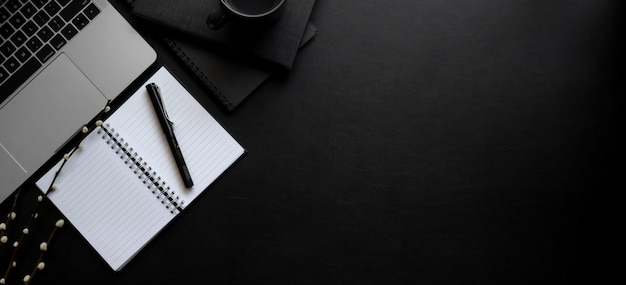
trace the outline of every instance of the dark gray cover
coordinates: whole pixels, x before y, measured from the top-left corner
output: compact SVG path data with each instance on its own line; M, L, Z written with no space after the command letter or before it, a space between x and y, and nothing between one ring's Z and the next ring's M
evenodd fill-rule
M232 111L241 103L272 74L272 69L260 63L238 58L226 53L221 53L208 49L196 40L183 37L169 37L164 39L172 50L185 64L195 76L219 101L228 111ZM301 47L316 35L317 29L313 24L309 23L305 33L301 42Z
M294 0L285 2L284 15L268 28L251 32L246 32L235 25L228 24L218 31L213 31L206 25L205 21L210 11L219 4L219 0L136 0L133 14L139 17L162 25L176 31L182 32L209 42L216 43L229 48L235 48L241 52L253 55L277 65L287 70L291 69L312 10L316 0Z

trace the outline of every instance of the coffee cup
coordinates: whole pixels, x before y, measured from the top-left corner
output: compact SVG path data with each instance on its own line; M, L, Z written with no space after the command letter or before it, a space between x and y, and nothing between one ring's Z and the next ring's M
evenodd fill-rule
M213 30L219 30L229 22L232 21L244 25L257 27L274 22L279 18L282 13L285 0L220 0L220 4L211 11L206 21L207 25Z

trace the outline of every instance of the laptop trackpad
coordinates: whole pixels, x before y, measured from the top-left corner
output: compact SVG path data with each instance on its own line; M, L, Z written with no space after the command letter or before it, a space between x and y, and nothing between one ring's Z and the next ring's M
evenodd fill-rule
M56 150L84 124L96 115L106 105L106 99L71 60L64 54L60 54L49 66L16 96L8 103L0 114L0 129L11 130L11 136L2 138L2 143L8 151L26 171L31 173L36 170L52 156Z

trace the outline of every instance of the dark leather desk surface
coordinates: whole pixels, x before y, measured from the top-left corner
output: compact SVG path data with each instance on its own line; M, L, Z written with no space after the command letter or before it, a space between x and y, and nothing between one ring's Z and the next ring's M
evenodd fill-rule
M617 189L624 189L622 122L624 87L624 2L620 0L566 1L440 1L436 0L364 1L340 1L318 0L312 18L320 33L300 54L290 75L268 81L233 113L226 113L210 98L158 41L150 40L160 53L159 63L167 65L223 125L246 147L249 153L127 265L121 273L113 273L70 226L59 233L47 257L47 268L37 276L36 284L535 284L593 284L608 278L615 267L610 260L615 249L614 220Z

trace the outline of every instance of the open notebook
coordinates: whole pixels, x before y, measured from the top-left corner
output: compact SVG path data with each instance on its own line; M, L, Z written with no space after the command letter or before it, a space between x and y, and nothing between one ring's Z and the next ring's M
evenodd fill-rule
M86 137L82 145L68 161L55 182L57 188L47 196L110 266L113 270L118 271L160 231L182 211L228 168L246 152L243 148L193 97L169 72L166 68L162 67L145 84L155 82L159 86L170 118L174 123L174 130L195 184L192 188L185 188L174 159L145 88L140 88L106 120ZM57 169L58 165L37 181L37 186L45 191L49 186Z

